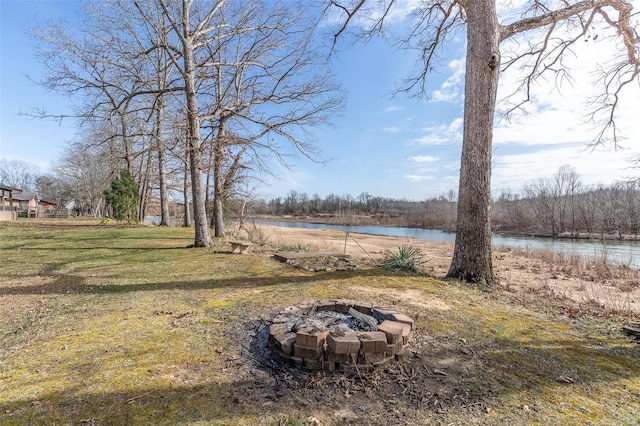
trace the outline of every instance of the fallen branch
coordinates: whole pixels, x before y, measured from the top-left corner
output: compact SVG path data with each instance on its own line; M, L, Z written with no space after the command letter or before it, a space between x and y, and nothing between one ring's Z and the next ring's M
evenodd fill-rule
M125 402L128 404L130 404L138 399L142 398L154 392L154 390L142 394L131 398L130 398Z

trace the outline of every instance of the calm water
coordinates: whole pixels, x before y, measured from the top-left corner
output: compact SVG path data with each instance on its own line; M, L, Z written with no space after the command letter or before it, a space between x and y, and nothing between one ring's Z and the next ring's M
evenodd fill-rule
M563 252L569 254L577 254L586 258L600 257L605 254L610 261L629 265L636 268L640 268L640 242L610 241L603 243L598 240L580 240L527 237L517 237L493 235L493 245L500 246L534 249L549 249L555 252ZM399 237L406 237L438 242L453 242L456 234L437 230L396 227L370 226L351 226L307 223L303 222L259 221L265 224L284 227L315 229L330 229L348 232L361 233Z

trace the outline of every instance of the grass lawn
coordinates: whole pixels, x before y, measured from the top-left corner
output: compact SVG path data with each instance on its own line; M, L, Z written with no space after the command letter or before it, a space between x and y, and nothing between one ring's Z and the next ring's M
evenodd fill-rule
M253 247L248 255L231 254L228 242L218 240L214 248L187 248L193 241L192 229L104 225L95 221L28 221L0 222L0 425L48 424L122 425L155 424L303 425L364 424L484 424L640 425L640 346L623 337L619 328L631 318L593 314L572 318L559 314L563 300L544 300L525 304L499 291L482 291L465 284L365 267L351 271L314 273L291 268L270 258L276 247ZM299 301L344 297L394 306L416 320L417 331L408 360L362 376L344 373L305 372L279 362L265 346L265 329L276 312Z

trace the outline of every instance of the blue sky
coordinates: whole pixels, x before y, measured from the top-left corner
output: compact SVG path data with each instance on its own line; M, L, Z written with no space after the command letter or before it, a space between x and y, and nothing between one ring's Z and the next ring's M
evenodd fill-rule
M324 196L330 193L358 195L363 192L381 196L419 200L457 190L462 133L462 112L464 72L464 40L460 39L449 44L441 67L430 76L428 89L429 100L420 100L403 95L389 96L396 84L409 75L416 64L411 56L379 40L342 50L332 59L336 80L347 93L345 112L333 120L333 125L315 130L316 145L330 162L318 165L305 158L294 159L292 171L274 165L277 180L270 178L257 192L266 198L284 195L291 190ZM595 60L615 50L605 36L596 41L590 40L576 45L576 58L567 61L575 67L573 85L563 84L561 93L553 90L553 81L539 81L526 114L514 115L510 121L497 119L495 129L492 186L494 193L509 190L519 192L526 182L553 175L562 164L573 165L585 184L607 183L633 176L635 172L629 169L631 157L640 154L640 126L638 102L640 91L637 83L624 94L619 124L627 139L619 151L607 146L594 151L584 149L596 134L590 125L584 124L585 101L595 93L592 81ZM30 118L19 114L34 107L46 109L49 113L66 113L70 105L68 100L33 85L26 76L38 79L42 71L34 56L35 52L26 33L28 27L49 19L72 18L80 3L73 1L22 1L0 0L0 158L30 161L44 170L61 155L66 143L75 137L73 121L60 123ZM517 73L502 75L501 94L506 93L515 84ZM400 13L390 21L392 33L406 27L404 14ZM640 8L640 1L634 0L635 9Z

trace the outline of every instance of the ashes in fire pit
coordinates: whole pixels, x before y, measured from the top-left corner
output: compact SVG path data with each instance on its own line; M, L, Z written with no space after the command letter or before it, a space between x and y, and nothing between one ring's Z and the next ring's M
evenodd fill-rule
M328 371L349 371L356 370L362 373L376 367L383 367L394 361L402 359L408 355L408 344L412 336L414 323L411 318L391 308L381 308L370 303L341 299L320 301L313 303L303 303L285 308L276 315L269 330L269 339L281 357L307 369L315 370L324 369Z

